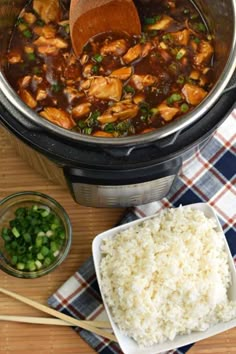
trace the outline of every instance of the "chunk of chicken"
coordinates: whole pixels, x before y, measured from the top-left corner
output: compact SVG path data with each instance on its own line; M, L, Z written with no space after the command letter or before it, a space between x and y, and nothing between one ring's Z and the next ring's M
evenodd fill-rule
M42 27L42 36L46 38L47 39L55 38L56 32L56 28L51 25L46 25Z
M147 128L143 130L140 132L140 134L144 134L149 133L156 130L155 128Z
M97 118L97 119L99 122L99 123L103 124L112 123L118 120L118 118L114 116L110 113L106 112L105 111L102 115Z
M190 36L190 31L186 29L184 29L184 30L176 32L172 32L171 34L171 38L173 39L176 44L180 45L184 45L184 46L188 45L189 40Z
M146 42L142 47L142 51L141 55L143 58L147 56L153 48L154 47L152 43L150 42Z
M32 89L34 92L39 89L39 87L43 80L43 77L37 75L33 75L31 82L31 85Z
M114 77L119 79L122 80L126 80L131 76L132 72L132 67L121 67L121 68L114 70L110 75L110 77Z
M129 49L126 54L122 57L124 63L128 64L128 63L132 62L137 59L142 55L142 48L141 44L137 44Z
M200 72L196 70L192 70L189 76L190 79L194 80L198 80L200 76Z
M11 64L16 64L21 62L22 61L21 54L16 52L12 52L8 54L8 62Z
M169 9L170 8L176 8L176 1L167 1Z
M40 89L37 91L36 98L36 100L39 101L43 100L47 98L47 94L46 90Z
M134 74L136 75L132 75L131 80L132 84L134 85L136 89L141 90L145 89L143 88L146 87L151 86L157 82L157 78L154 76L149 74L145 75L138 75Z
M59 0L52 0L48 1L44 0L33 0L33 8L39 15L43 21L47 24L52 21L58 22L60 17L60 7Z
M90 63L86 65L83 70L83 76L84 78L88 78L92 76L93 74L93 64Z
M157 20L156 23L148 25L147 26L146 28L149 30L165 30L174 22L173 18L170 17L166 15L163 15L160 20Z
M58 38L46 38L42 36L40 36L34 43L37 47L38 53L46 55L50 55L55 56L57 55L60 49L62 49L67 48L68 44L62 39L57 37Z
M172 61L172 57L169 53L168 51L161 49L163 48L158 48L160 49L158 50L161 56L166 62L171 61Z
M132 103L123 103L122 101L118 103L117 102L116 107L113 107L113 111L114 111L113 115L119 119L117 120L122 120L131 119L135 117L136 117L137 114L139 109L138 106Z
M171 121L176 115L179 111L179 109L174 107L170 107L164 102L157 107L160 114L162 118L166 121Z
M31 76L29 75L27 75L25 76L19 80L19 87L22 88L27 88L31 82Z
M61 109L56 108L52 107L47 107L42 111L41 110L40 115L53 123L58 125L66 129L70 129L74 127L76 125L74 121L67 112L66 112Z
M29 12L24 12L23 15L24 20L29 24L31 25L35 23L36 19L36 17L33 13Z
M122 93L122 81L116 78L97 76L95 76L90 78L81 84L81 88L85 90L89 96L92 96L99 99L109 100L120 101L120 100Z
M33 29L33 33L39 36L42 36L43 27L39 26L34 26Z
M87 54L83 54L81 58L80 57L80 61L81 65L83 65L87 63L89 59L89 55Z
M31 94L30 92L25 89L21 89L19 94L21 98L27 106L33 109L34 108L37 106L37 102Z
M49 24L50 25L44 25L43 27L39 26L35 26L33 29L33 32L39 36L42 36L48 39L53 38L55 37L56 33L56 28Z
M123 62L126 64L130 63L142 57L143 58L147 56L153 48L154 47L152 43L150 42L148 42L142 45L139 43L129 49L126 54L122 57Z
M109 55L120 56L124 54L127 50L127 41L126 43L125 39L118 39L106 44L102 47L100 51L102 55Z
M82 118L88 115L90 112L91 103L87 102L83 103L82 103L73 108L72 113L73 118L77 119Z
M48 55L56 56L58 54L59 50L59 49L53 46L39 46L38 48L38 52L39 54Z
M38 39L33 42L36 46L50 46L55 47L59 49L67 48L68 47L68 43L61 38L58 37L54 38L45 38L44 36L40 36Z
M133 97L133 102L138 105L139 104L145 101L145 95L142 93L140 93L136 95Z
M188 103L189 103L195 106L196 105L197 105L206 97L207 93L205 90L198 86L192 84L188 84L188 83L184 85L182 89L182 93L183 93Z
M29 45L25 45L27 46L24 46L24 51L27 55L28 54L34 53L34 47Z
M201 41L198 48L198 53L194 56L193 61L194 59L194 64L198 66L205 64L208 64L212 56L214 51L212 45L207 41L201 40Z
M108 138L113 137L113 134L103 131L97 131L93 133L92 136L99 137L103 137Z
M98 121L103 124L114 122L118 120L123 120L130 119L134 118L137 114L139 109L137 105L133 103L129 100L125 100L116 103L107 110L104 113L104 114L97 118Z
M84 93L82 92L80 92L75 88L71 86L67 86L63 91L63 92L67 97L69 103L71 103L77 98L83 97L84 95Z

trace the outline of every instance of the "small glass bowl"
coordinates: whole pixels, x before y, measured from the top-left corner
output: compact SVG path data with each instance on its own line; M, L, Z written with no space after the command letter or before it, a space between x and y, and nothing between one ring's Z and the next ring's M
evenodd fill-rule
M0 234L0 268L0 269L13 276L20 278L36 278L47 274L53 270L64 261L70 250L72 239L72 230L70 220L67 213L59 203L49 196L38 192L25 191L10 195L0 201L0 233L4 227L9 228L9 221L15 218L15 212L18 208L25 207L31 207L34 205L48 209L60 219L65 231L65 236L63 244L60 248L58 253L52 263L49 265L33 271L27 270L19 270L9 263L7 252L4 247L5 242Z

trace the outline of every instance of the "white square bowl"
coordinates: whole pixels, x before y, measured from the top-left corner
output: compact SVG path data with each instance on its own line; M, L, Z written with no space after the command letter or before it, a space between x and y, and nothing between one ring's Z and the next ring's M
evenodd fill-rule
M113 320L111 312L107 304L101 288L101 278L100 271L101 253L100 248L103 240L115 237L117 233L156 216L156 214L116 227L97 235L93 241L92 248L93 257L96 274L104 305L109 319L114 333L122 350L126 354L155 354L181 347L202 340L220 333L236 326L236 319L226 322L217 324L202 332L193 332L190 334L176 336L173 341L168 340L163 343L143 348L139 347L135 341L121 332L121 331ZM228 290L228 296L229 300L236 301L236 272L233 259L226 239L219 221L212 207L205 203L198 203L185 206L182 208L189 207L200 210L204 213L206 217L215 219L217 224L216 231L222 233L225 244L225 250L227 251L232 281L231 285Z

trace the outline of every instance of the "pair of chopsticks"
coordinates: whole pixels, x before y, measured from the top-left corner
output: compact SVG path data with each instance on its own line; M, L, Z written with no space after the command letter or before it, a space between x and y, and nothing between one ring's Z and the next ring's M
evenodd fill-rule
M94 333L110 340L117 342L116 337L111 333L102 329L103 328L111 329L110 323L105 321L93 321L79 320L48 307L35 301L11 291L7 290L3 288L0 288L0 293L7 295L43 312L55 317L57 318L51 318L19 316L0 315L0 320L20 322L28 323L43 324L54 325L77 326L84 329Z

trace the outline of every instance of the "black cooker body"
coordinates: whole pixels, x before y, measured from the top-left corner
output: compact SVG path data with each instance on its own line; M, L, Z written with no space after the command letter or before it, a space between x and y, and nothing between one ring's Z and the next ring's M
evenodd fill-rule
M63 169L69 187L76 202L84 205L98 207L121 206L121 207L144 204L160 199L167 195L179 171L186 154L190 154L193 148L204 143L223 121L235 106L236 96L236 89L226 91L208 113L191 126L170 136L145 145L131 145L111 147L111 145L104 145L79 143L68 140L63 140L58 136L52 135L49 131L45 131L29 122L23 117L16 120L10 106L7 110L5 105L0 105L0 121L11 132L22 141L45 156ZM235 80L236 73L228 86L231 87Z

